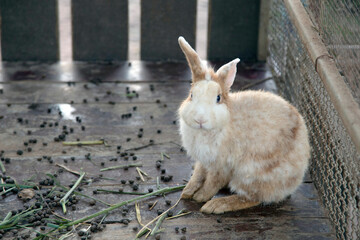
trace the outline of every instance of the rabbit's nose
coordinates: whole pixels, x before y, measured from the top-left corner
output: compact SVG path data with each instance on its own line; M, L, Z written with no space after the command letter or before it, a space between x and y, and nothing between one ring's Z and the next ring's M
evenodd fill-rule
M197 120L196 118L194 121L199 124L201 125L207 122L206 120L200 119Z

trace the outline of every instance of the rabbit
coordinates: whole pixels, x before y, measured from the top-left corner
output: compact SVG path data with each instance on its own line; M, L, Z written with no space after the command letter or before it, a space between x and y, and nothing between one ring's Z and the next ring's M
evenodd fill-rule
M201 207L200 212L219 214L248 208L263 204L278 202L283 200L294 192L302 182L303 177L307 168L310 155L310 148L307 129L304 120L295 107L279 96L268 92L247 90L233 93L229 92L236 75L236 65L241 60L237 58L219 68L216 72L205 64L183 37L179 37L178 42L186 58L192 73L192 82L190 92L186 99L182 102L178 110L179 122L179 129L183 146L189 155L195 162L194 171L192 176L181 194L181 199L193 199L198 202L207 202ZM234 194L226 197L212 198L221 189L227 186Z

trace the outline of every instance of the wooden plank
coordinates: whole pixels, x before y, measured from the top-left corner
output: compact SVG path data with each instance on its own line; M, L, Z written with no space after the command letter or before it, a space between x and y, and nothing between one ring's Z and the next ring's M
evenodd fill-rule
M161 225L166 230L159 234L162 239L180 239L184 236L188 239L197 239L208 240L227 239L231 240L240 239L257 239L261 240L268 239L289 239L301 240L305 239L312 240L324 240L337 239L329 232L315 232L319 229L328 229L326 220L319 218L310 218L312 219L303 218L296 221L293 218L279 217L260 219L244 219L213 216L200 216L194 217L187 216L165 222ZM94 235L93 239L105 240L118 239L134 239L136 233L131 228L139 226L135 221L130 223L127 227L122 224L111 224L107 225L107 230ZM312 228L313 232L301 232L305 227L308 231ZM181 230L184 226L187 230L185 234ZM175 230L177 226L180 230L177 234ZM217 223L217 219L221 219L221 223Z
M141 0L141 59L149 61L170 60L186 60L178 45L178 41L177 40L179 36L184 36L191 45L195 46L196 28L196 1L192 0L184 0L180 1L174 0Z
M5 61L55 61L59 59L59 48L58 25L58 11L57 0L49 0L45 1L41 0L0 0L1 22L1 43L2 59Z
M109 0L105 1L101 0L73 0L71 8L72 10L72 25L73 47L73 59L81 61L99 61L127 60L128 44L128 0Z
M257 56L258 31L259 23L259 16L260 0L229 0L225 1L219 0L209 0L209 15L208 38L208 48L207 55L209 60L231 60L235 58L239 58L243 61L251 61L256 60Z
M178 103L187 97L190 87L190 82L177 82L171 83L167 82L161 83L131 83L127 84L123 83L103 83L96 85L92 83L82 83L72 84L49 82L45 83L40 81L36 82L31 82L26 81L22 82L16 82L9 84L0 84L0 88L3 89L3 93L0 97L0 103L26 104L31 103L45 103L50 104L63 103L82 104L85 98L88 104L108 104L109 102L118 103L154 103L158 100L160 100L159 106L168 103ZM127 95L127 87L131 93ZM168 96L172 96L170 101ZM14 95L14 92L19 93Z
M154 62L133 61L129 62L115 62L99 64L98 63L72 62L67 62L48 64L40 64L28 62L26 64L17 62L7 62L3 63L3 67L0 73L0 82L17 81L28 80L46 82L87 82L91 81L114 82L166 82L183 81L187 82L191 81L191 73L188 65L184 62ZM237 74L235 84L239 83L245 85L261 79L271 78L271 73L264 63L256 63L254 64L238 64L237 69ZM224 62L212 62L211 65L218 69Z

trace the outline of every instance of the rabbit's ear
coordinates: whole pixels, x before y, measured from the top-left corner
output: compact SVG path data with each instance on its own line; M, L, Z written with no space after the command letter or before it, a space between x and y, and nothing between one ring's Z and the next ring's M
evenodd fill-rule
M221 80L224 81L224 82L227 89L230 90L230 89L233 84L236 74L237 69L236 66L239 61L240 63L240 59L238 58L237 58L232 61L224 65L220 68L218 69L216 73Z
M178 39L179 44L182 50L185 55L192 73L193 77L193 82L197 81L198 80L204 79L205 75L206 69L197 53L196 52L181 35Z

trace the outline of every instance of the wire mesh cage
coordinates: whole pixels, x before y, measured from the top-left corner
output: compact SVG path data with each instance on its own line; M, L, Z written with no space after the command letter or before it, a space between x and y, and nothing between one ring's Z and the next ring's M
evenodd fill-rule
M309 131L309 135L312 146L312 155L310 173L320 195L322 202L327 210L335 229L338 239L360 239L360 155L327 91L307 50L294 24L289 16L288 9L282 0L272 0L269 27L269 55L268 62L273 73L281 94L298 108L305 118ZM308 0L302 2L333 59L357 103L359 104L360 89L358 80L360 74L359 61L357 57L360 53L360 11L358 2L349 0L333 1Z

